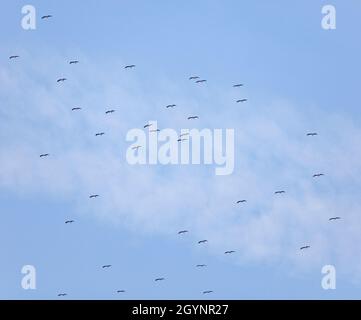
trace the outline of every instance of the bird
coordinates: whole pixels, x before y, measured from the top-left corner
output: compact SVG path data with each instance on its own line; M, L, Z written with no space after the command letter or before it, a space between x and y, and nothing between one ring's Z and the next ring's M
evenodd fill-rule
M224 254L228 254L235 253L235 251L231 250L229 251L225 251Z
M307 136L316 136L319 134L315 132L310 132L312 133L307 133Z
M49 154L47 153L43 154L40 154L40 158L49 156Z
M59 78L57 81L57 83L63 82L67 80L66 78Z
M67 294L65 293L60 293L59 292L58 297L64 296L67 296Z
M304 246L303 246L299 249L302 250L307 249L311 247L308 245Z
M117 293L125 293L127 291L123 290L117 290Z
M52 17L52 15L45 15L40 18L42 19L47 19Z
M203 294L207 294L212 293L214 292L211 290L206 290L208 291L203 291Z
M102 266L103 270L105 268L110 268L112 266L110 265L104 265Z
M179 234L183 234L188 233L188 230L182 230L177 233Z
M101 136L105 134L104 132L99 132L101 133L96 133L95 136Z
M133 65L127 65L123 68L127 69L130 69L135 67L137 65L131 64Z
M151 127L153 125L151 124L148 124L144 125L144 128Z
M159 129L151 129L153 130L149 130L149 132L159 132L161 130Z
M247 99L240 99L235 102L240 103L241 102L242 103L247 101Z
M72 60L68 63L71 64L76 64L80 62L77 60Z
M202 79L204 80L197 80L196 83L203 83L207 81L208 80Z
M286 192L283 190L279 190L281 191L276 191L275 194L282 194Z
M329 218L329 221L339 220L342 218L338 216L337 217L333 217Z
M198 244L200 244L208 242L208 240L204 239L206 240L202 240L198 241Z
M142 146L138 145L131 148L134 150L134 149L138 149Z
M190 133L183 133L182 135L181 133L179 137L186 136L190 135L188 134Z
M189 77L189 80L194 80L199 79L199 76L193 76Z
M17 55L13 55L8 58L10 59L15 59L21 57Z
M239 200L235 203L239 204L240 203L244 203L248 201L246 200Z
M113 109L109 110L108 110L104 113L106 114L110 114L115 112L115 110Z
M319 174L315 174L313 175L314 179L316 177L320 177L325 175L322 173L317 173Z
M189 139L182 138L184 139L180 138L177 140L178 142L187 141Z
M66 223L64 224L69 224L74 222L74 220L68 220L64 222Z
M95 195L90 195L89 198L96 198L100 196L97 194L93 194Z
M236 88L237 87L242 87L244 85L242 84L235 84L232 86Z
M162 281L166 279L164 278L157 278L155 279L156 283L158 281Z
M167 105L166 108L173 108L177 105L175 104L169 104L171 105Z
M186 119L190 120L193 119L199 119L199 117L197 116L190 116Z
M76 107L72 108L72 111L80 110L83 108L79 107Z
M208 265L204 264L200 264L196 265L196 267L206 267Z

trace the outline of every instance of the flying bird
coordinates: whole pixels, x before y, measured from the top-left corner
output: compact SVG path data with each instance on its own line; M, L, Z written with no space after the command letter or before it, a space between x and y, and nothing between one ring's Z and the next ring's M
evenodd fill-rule
M40 18L42 19L47 19L52 17L52 15L45 15Z
M58 297L67 296L67 294L65 293L60 293L59 292Z
M65 221L65 225L66 224L74 223L74 220L69 220Z
M63 82L67 80L66 78L59 78L57 81L57 83Z
M308 245L307 246L303 246L299 249L302 250L307 249L311 247Z
M282 194L286 192L283 190L279 190L281 191L276 191L275 194Z
M193 119L199 119L199 117L197 116L190 116L186 119L190 120Z
M224 254L228 254L235 253L235 251L231 250L229 251L225 251Z
M205 239L206 240L202 240L198 241L198 244L206 243L209 241Z
M166 108L173 108L177 105L175 104L169 104L171 105L167 105Z
M239 204L240 203L244 203L248 201L246 200L239 200L235 203Z
M325 175L322 173L317 173L319 174L315 174L313 175L314 179L316 177L320 177Z
M131 148L134 150L134 149L138 149L142 146L138 145Z
M158 281L162 281L166 279L164 278L157 278L155 279L156 283Z
M206 290L208 291L203 291L203 294L207 294L212 293L214 292L211 290Z
M188 134L190 133L183 133L182 135L181 133L179 137L186 136L190 135Z
M43 154L42 155L41 153L40 158L49 156L49 154L47 153Z
M189 139L183 138L184 139L180 138L177 140L179 142L186 141Z
M137 65L131 64L133 65L127 65L123 68L127 69L130 69L135 67Z
M72 111L80 110L83 108L79 107L76 107L72 108Z
M108 110L104 113L106 114L110 114L115 112L115 110L113 109L109 110Z
M80 62L77 60L72 60L68 63L71 64L76 64Z
M194 80L199 79L199 76L193 76L189 77L189 80Z
M20 57L17 55L13 55L8 58L10 59L15 59Z
M151 124L148 124L144 125L144 128L151 127L153 125Z
M205 79L201 80L197 80L196 83L203 83L207 81L208 80L203 80Z
M315 132L311 132L313 133L307 133L307 136L315 136L319 135Z
M242 87L244 85L242 84L236 84L232 86L236 88L237 87Z
M204 264L199 264L195 266L198 267L202 267L200 268L205 267L208 265Z
M329 221L339 220L342 218L338 216L337 217L333 217L329 218Z
M127 291L123 290L117 290L117 293L125 293Z
M89 198L96 198L100 196L97 194L93 194L95 195L90 195Z
M188 233L188 230L182 230L177 233L179 234L183 234Z
M96 133L95 136L101 136L105 134L104 132L99 132L101 133Z
M112 266L110 265L104 265L102 266L103 270L105 268L110 268Z
M239 103L242 103L247 101L247 99L240 99L235 102Z
M151 129L153 130L149 130L149 132L159 132L161 130L159 129Z

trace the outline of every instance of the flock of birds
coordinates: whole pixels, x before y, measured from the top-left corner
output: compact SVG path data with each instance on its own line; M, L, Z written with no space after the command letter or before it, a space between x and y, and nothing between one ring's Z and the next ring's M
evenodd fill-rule
M202 79L198 76L193 75L188 78L191 82L193 79L195 83L199 84L207 82L207 79ZM151 129L152 124L145 124L143 127L144 129L148 128L150 132L161 131L158 129ZM189 133L185 133L180 135L178 140L179 142L187 140L185 136L189 135ZM133 69L137 67L134 63L129 65L125 65L123 69ZM187 117L188 120L194 120L199 119L199 115L192 115ZM276 195L286 194L286 190L278 190L273 193ZM316 132L310 132L306 134L309 137L314 137L319 134ZM324 173L317 173L313 175L313 178L319 178L325 175ZM68 80L64 77L63 77L56 80L57 83L62 83ZM303 250L311 248L311 245L303 245L298 249ZM68 62L71 66L79 63L79 60L72 60ZM236 204L246 203L248 201L246 199L236 200ZM164 277L159 277L154 279L155 282L159 282L167 279ZM249 100L245 98L236 100L236 103L243 103ZM334 221L342 219L338 216L337 216L329 218L329 221ZM232 254L236 252L235 250L228 250L223 253L226 255ZM11 60L20 58L20 55L12 55L8 58ZM113 109L105 111L105 114L109 115L117 111ZM92 194L88 197L92 199L100 197L100 194ZM178 235L186 234L190 231L186 230L179 230ZM199 245L203 244L208 243L207 239L197 241ZM178 105L174 104L170 104L165 107L167 109L174 108ZM100 266L103 269L108 269L113 266L109 264ZM241 83L232 85L235 88L239 88L245 86ZM40 154L40 158L48 157L51 155L48 153ZM66 220L64 224L71 224L75 223L75 220ZM208 266L205 264L197 264L196 267L199 268L204 268ZM75 111L79 111L83 108L79 107L74 107L70 110ZM103 132L99 132L94 135L97 137L102 136L106 133ZM45 15L40 18L43 19L48 19L52 17L52 15ZM63 297L67 296L67 293L62 292L58 294L59 297ZM213 290L206 290L201 293L206 294L213 293ZM119 293L125 293L125 290L122 289L115 292ZM134 146L133 149L137 149L142 146Z

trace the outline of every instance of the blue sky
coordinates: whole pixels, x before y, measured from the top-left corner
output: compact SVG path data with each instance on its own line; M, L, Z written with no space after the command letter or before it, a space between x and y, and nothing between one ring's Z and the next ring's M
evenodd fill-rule
M56 299L59 292L67 292L70 299L202 299L204 289L215 292L206 298L224 299L329 299L360 298L361 258L358 247L361 226L359 192L361 186L360 113L358 106L361 44L358 39L361 28L361 2L355 0L253 1L90 1L65 1L5 1L0 12L1 41L0 66L0 206L2 217L0 228L0 299ZM229 176L215 176L211 166L130 166L125 159L127 130L141 128L148 120L157 120L160 126L178 129L189 127L186 116L199 113L200 120L191 124L196 128L234 128L236 137L235 172ZM328 31L321 29L321 7L332 3L337 9L337 30ZM31 3L37 10L37 30L28 31L21 29L21 7ZM326 264L335 265L337 272L337 290L323 290L321 286L321 267ZM23 290L21 286L21 267L27 264L35 265L37 272L37 290ZM187 79L195 74L208 79L207 85L196 86ZM285 197L274 198L274 190L287 189ZM329 224L328 217L342 215L342 221ZM311 250L300 254L299 246L311 243ZM305 138L308 131L317 131L320 135L314 139ZM239 197L249 200L245 206L234 206ZM88 201L91 193L101 193L100 200ZM316 181L311 178L316 171L327 175ZM108 107L117 110L111 117L103 116ZM175 102L178 107L170 112L163 107ZM57 86L56 79L65 76L69 81ZM123 70L125 64L137 64L135 70ZM106 131L101 140L95 139L94 132ZM75 105L84 108L79 114L70 111ZM205 237L210 242L200 247L197 241ZM177 231L188 228L190 234L178 236ZM77 66L67 64L72 58L81 60ZM236 105L235 100L245 97L250 101ZM52 19L44 21L38 17L52 13ZM232 88L233 83L245 83L240 90ZM39 154L46 152L52 155L40 161ZM224 250L236 250L235 255L225 256ZM166 282L154 283L156 277L166 277ZM207 263L207 269L194 268L199 263ZM19 60L9 61L8 56L19 54ZM74 225L64 225L67 219L75 219ZM113 268L102 270L103 264L111 264ZM126 294L115 294L118 289L126 289Z

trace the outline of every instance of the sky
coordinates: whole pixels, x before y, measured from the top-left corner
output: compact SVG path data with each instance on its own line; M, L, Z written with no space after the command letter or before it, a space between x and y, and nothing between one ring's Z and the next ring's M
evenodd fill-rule
M58 293L67 293L66 299L358 299L361 287L360 227L361 137L359 98L361 7L360 0L331 0L167 1L43 1L3 1L0 12L0 191L0 299L59 299ZM156 121L161 129L235 129L235 166L232 175L215 176L214 165L130 165L125 158L130 143L125 139L129 130L142 127L149 121ZM336 30L326 30L321 27L322 7L330 4L336 7ZM36 30L23 30L21 8L28 4L36 7ZM36 290L24 290L21 285L23 265L33 265L36 271ZM336 290L323 290L321 268L332 264L336 270ZM188 79L192 74L208 80L199 86ZM316 180L312 176L320 171L326 175ZM200 115L196 121L188 121L187 116ZM238 199L247 199L247 204L235 205ZM276 197L275 190L286 190L285 194ZM178 106L168 111L165 106L173 103ZM329 217L340 216L341 220L330 222ZM63 76L68 80L60 84L55 81ZM98 199L89 199L89 194L100 194ZM104 115L109 108L117 111L111 115ZM39 19L46 14L53 15L49 20ZM245 104L234 102L243 98L249 99ZM80 60L77 65L69 65L69 60ZM134 69L123 69L128 64L136 64ZM242 88L232 88L235 83L244 83ZM96 132L106 132L103 137L94 137ZM318 132L316 137L305 136L309 132ZM178 235L179 230L189 230L188 234ZM20 55L18 59L9 60L10 55ZM201 239L207 239L209 243L198 245ZM235 250L234 254L224 255L226 250ZM196 264L207 264L206 268L196 268ZM74 107L82 107L79 112L70 111ZM203 295L204 290L213 290L210 295ZM50 157L40 158L42 153L49 153ZM303 244L312 247L301 251ZM161 276L165 281L154 282Z

